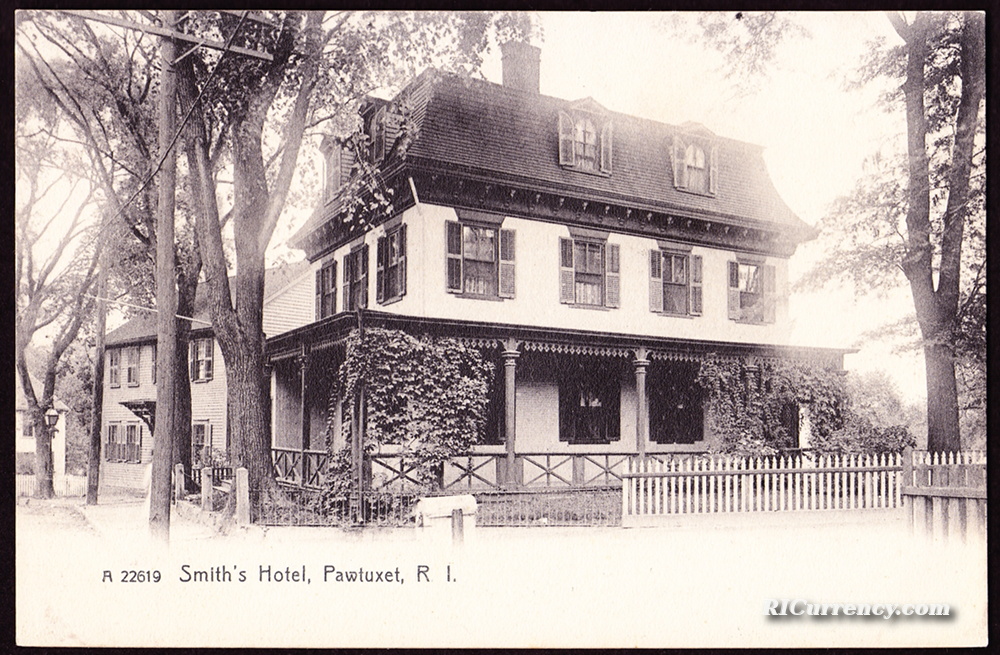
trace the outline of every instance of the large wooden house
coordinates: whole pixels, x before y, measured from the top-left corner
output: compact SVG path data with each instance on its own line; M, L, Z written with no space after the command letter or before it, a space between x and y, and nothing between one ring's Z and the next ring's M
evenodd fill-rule
M143 311L106 335L105 368L103 385L101 489L134 492L144 491L149 485L155 422L156 390L156 313ZM230 441L227 406L226 368L211 327L204 294L198 293L191 331L188 356L192 411L192 464L198 466L225 459ZM312 279L307 265L299 263L267 270L265 277L264 331L269 335L275 335L311 320Z
M768 175L760 147L720 136L697 124L670 125L610 111L591 98L565 100L539 94L539 49L514 42L503 50L503 85L426 70L391 101L372 99L361 108L366 140L325 140L326 187L322 204L291 241L308 256L315 286L312 321L267 341L272 371L272 433L278 476L294 481L314 481L326 452L344 447L351 438L341 421L328 416L334 376L361 307L365 325L455 337L483 349L496 365L496 419L469 457L445 467L446 486L545 484L557 479L572 485L609 479L630 454L704 451L714 444L694 376L705 357L805 358L840 369L844 350L788 348L788 261L799 243L816 236L781 200ZM392 211L359 216L355 200L373 186L391 200ZM398 479L405 468L387 466Z

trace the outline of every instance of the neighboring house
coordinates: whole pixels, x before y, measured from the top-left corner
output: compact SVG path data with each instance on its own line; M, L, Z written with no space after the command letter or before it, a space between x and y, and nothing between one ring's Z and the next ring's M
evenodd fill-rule
M333 379L361 307L365 325L452 336L483 349L495 364L494 416L478 454L496 454L496 477L519 482L523 456L705 451L713 443L695 381L700 361L709 356L808 359L841 368L844 350L783 347L788 335L788 260L800 242L815 238L815 230L801 221L779 197L767 173L760 147L719 136L695 122L675 126L609 111L591 98L569 101L539 94L539 50L523 43L504 46L503 85L426 70L391 101L370 98L361 111L368 144L359 150L330 138L324 142L327 180L323 203L290 242L308 255L315 281L314 322L268 340L272 377L272 430L276 461L298 450L302 457L348 444L349 436L335 415L326 430ZM348 216L345 184L356 182L368 163L380 165L378 184L392 195L392 215L365 223ZM789 412L789 429L798 430L798 411Z
M157 321L155 312L142 312L106 335L102 433L101 488L143 491L150 480L153 438L155 430ZM228 431L225 364L211 328L205 296L199 288L191 330L188 356L192 411L192 464L199 467L228 451L230 440ZM312 279L308 264L302 262L268 270L265 277L264 332L268 335L275 335L311 320ZM296 310L304 304L306 310Z
M23 476L34 476L35 472L36 445L34 427L29 418L27 401L24 394L20 376L15 372L15 470L19 483ZM58 414L51 445L53 464L53 485L56 493L61 494L65 491L66 437L66 414L69 408L60 400L54 397L52 413ZM37 393L41 391L41 384L32 377L32 384Z

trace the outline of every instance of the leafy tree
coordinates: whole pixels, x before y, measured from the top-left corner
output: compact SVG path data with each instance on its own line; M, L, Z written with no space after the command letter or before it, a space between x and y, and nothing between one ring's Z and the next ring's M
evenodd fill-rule
M906 280L910 288L925 361L927 384L928 449L939 451L957 450L961 448L956 367L976 370L986 354L980 343L985 330L985 313L976 310L985 304L985 150L984 146L985 20L983 13L917 12L910 20L900 12L886 14L902 43L873 42L858 70L854 85L882 84L887 90L880 103L887 110L905 109L906 156L872 157L870 170L851 195L839 201L821 226L833 245L806 281L816 283L847 276L864 288L883 288ZM757 73L771 63L782 40L794 33L774 26L795 21L786 15L770 13L714 14L703 20L703 33L726 54L730 74ZM978 386L972 381L968 390L975 394Z
M199 50L181 62L181 105L193 109L191 120L195 153L191 166L197 180L198 234L210 294L212 322L226 363L236 461L249 469L252 499L274 484L267 424L268 386L264 368L264 337L261 326L265 254L290 193L306 130L335 116L351 115L365 94L437 60L457 65L477 66L490 30L512 32L522 29L517 19L484 13L345 12L289 12L223 13L190 11L177 28L204 38L231 39L233 45L270 54L272 61ZM231 290L223 246L221 212L211 152L221 152L233 176L230 217L234 229L236 276Z

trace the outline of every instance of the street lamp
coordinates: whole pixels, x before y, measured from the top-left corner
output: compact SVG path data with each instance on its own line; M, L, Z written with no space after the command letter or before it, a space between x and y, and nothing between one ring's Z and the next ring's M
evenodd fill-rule
M54 428L58 422L59 416L57 412L53 412L51 413L47 413L45 416L46 423L49 428Z

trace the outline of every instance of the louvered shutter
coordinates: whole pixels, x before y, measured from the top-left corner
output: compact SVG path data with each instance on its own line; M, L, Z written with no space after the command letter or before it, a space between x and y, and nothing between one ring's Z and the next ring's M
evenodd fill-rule
M363 309L368 307L368 279L369 257L369 246L366 244L362 246L360 258L361 262L361 272L360 276L361 294L360 305Z
M206 344L205 352L206 350L206 363L207 361L205 379L209 380L213 379L214 373L214 339L210 338L202 341Z
M189 340L189 378L192 382L198 379L197 362L197 340Z
M575 301L575 275L573 258L574 254L573 243L571 239L560 238L560 303L573 304Z
M690 257L691 265L690 304L690 313L693 315L701 315L703 310L702 307L703 302L702 291L702 257L698 255L693 255Z
M385 290L386 282L386 270L388 262L388 238L383 236L378 238L377 242L376 283L376 299L379 304L383 303L386 298Z
M763 277L763 321L769 323L774 323L776 319L776 273L774 265L762 265L761 269Z
M341 174L340 185L344 184L350 179L355 163L355 154L352 148L342 146L340 149L341 162L340 173Z
M449 220L446 224L446 291L461 293L463 289L462 250L462 228L459 223Z
M685 159L685 151L684 144L680 136L675 135L673 139L673 167L675 188L682 189L687 189L687 169Z
M344 258L343 284L342 287L342 306L345 311L349 311L356 308L351 304L351 281L357 276L355 257L355 253L348 253Z
M407 245L407 227L405 224L400 227L399 236L398 268L399 282L398 286L400 296L406 295L407 265L406 251Z
M651 312L662 312L664 303L663 292L663 278L662 267L663 257L661 251L657 250L649 250L649 307Z
M498 295L503 298L513 298L515 295L515 234L514 230L508 229L500 229L499 277Z
M322 307L324 287L323 282L323 276L324 272L322 268L321 268L316 271L315 282L315 320L320 320L323 316L323 307Z
M738 321L741 317L740 302L739 279L739 264L733 260L728 263L728 318Z
M606 306L612 308L616 308L620 306L620 248L619 244L607 244L606 271Z
M712 146L710 153L709 189L709 192L713 195L717 193L718 175L718 146Z
M613 141L612 122L608 121L604 126L601 133L601 153L600 157L601 163L600 167L602 172L610 174L612 170Z
M560 111L558 120L559 136L559 164L571 166L575 164L574 145L574 122L571 116L564 112Z

